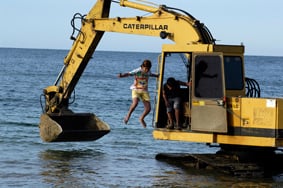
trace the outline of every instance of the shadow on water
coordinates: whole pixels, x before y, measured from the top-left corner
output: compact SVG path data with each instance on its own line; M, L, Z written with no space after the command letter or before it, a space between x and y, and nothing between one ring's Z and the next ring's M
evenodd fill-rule
M101 152L95 151L88 149L90 150L72 150L68 151L60 150L52 150L48 149L40 153L40 158L44 160L45 161L70 161L76 158L84 158L90 156L103 154Z
M81 187L85 187L87 181L83 182L82 180L86 180L88 178L84 176L96 175L96 173L91 164L89 160L100 156L104 154L102 152L90 150L86 150L72 150L68 151L60 150L46 150L40 153L39 157L41 160L41 173L42 181L47 184L54 186L63 186L63 187L71 185L75 185Z
M188 161L184 158L175 159L177 158L159 158L155 158L162 163L177 167L183 170L186 175L187 180L182 180L184 186L193 187L216 187L220 188L229 187L237 188L248 187L257 187L255 188L262 187L283 187L283 174L278 175L270 177L259 177L241 176L237 176L229 174L214 168L203 168L199 169L192 165L191 161ZM175 177L178 178L178 176Z

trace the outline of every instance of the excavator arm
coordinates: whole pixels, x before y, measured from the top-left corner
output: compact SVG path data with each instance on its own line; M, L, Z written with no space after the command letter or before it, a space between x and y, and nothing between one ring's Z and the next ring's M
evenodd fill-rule
M44 93L46 101L45 108L46 113L64 113L65 110L69 111L68 106L69 99L74 89L90 59L105 31L97 31L93 30L93 25L85 21L83 21L81 29L77 37L74 42L73 46L64 60L64 65L61 71L54 84L44 89ZM97 2L85 19L88 20L95 18L107 18L109 15L111 1L97 1Z
M93 114L81 114L73 113L69 108L69 99L73 91L102 37L105 32L112 32L159 37L162 39L168 39L180 45L201 44L214 44L214 40L207 28L192 16L183 11L162 5L158 7L149 6L144 4L136 3L125 0L120 0L120 6L137 9L150 13L146 16L141 16L121 18L122 17L109 18L111 0L98 0L90 11L82 20L81 27L70 51L64 60L64 65L54 84L45 88L43 92L45 97L45 105L44 112L41 117L40 127L41 136L44 141L70 141L93 140L97 139L110 131L110 127L100 120ZM84 117L86 123L81 123ZM98 137L96 133L102 130Z
M102 31L122 33L128 34L143 35L148 36L159 37L163 39L168 39L175 42L177 44L213 44L214 40L209 32L203 24L200 24L200 22L188 14L188 15L181 14L177 12L173 11L163 5L158 8L153 7L149 10L152 14L146 17L138 16L131 18L123 18L119 17L115 18L101 18L87 21L93 21L94 29L97 31ZM135 3L137 9L144 10L143 6L137 6ZM134 7L130 2L127 2L127 5L131 5Z
M159 37L163 39L168 39L178 44L213 44L214 40L205 26L189 14L182 14L172 10L163 5L158 7L153 7L131 2L125 0L120 2L121 6L133 8L151 13L151 15L144 17L123 18L119 17L113 18L108 18L109 15L111 0L99 0L82 21L82 27L69 53L64 60L64 66L53 86L50 86L44 89L44 94L46 98L46 102L45 111L48 113L64 113L63 111L68 110L68 101L74 89L82 74L105 31L106 32L113 32L129 34L141 35Z

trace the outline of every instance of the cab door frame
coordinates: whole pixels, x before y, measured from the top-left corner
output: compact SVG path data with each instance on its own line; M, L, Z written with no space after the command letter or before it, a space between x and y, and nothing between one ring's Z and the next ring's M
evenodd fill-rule
M226 93L225 92L225 83L224 66L223 53L214 52L212 53L192 53L192 86L190 95L191 107L191 130L194 131L210 132L217 133L228 133L227 120L227 114L225 100Z

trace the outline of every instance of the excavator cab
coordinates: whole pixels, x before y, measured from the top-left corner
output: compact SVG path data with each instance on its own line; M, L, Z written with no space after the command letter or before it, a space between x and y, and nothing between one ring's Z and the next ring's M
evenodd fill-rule
M226 93L224 67L224 56L222 52L200 52L199 48L197 50L185 48L177 46L173 46L168 45L163 51L159 59L159 63L158 68L160 72L160 83L158 83L158 88L155 117L155 127L157 131L167 127L168 123L166 109L162 95L162 88L167 78L172 77L183 82L191 82L191 87L181 86L181 96L180 123L183 131L191 131L211 133L228 133L226 99Z

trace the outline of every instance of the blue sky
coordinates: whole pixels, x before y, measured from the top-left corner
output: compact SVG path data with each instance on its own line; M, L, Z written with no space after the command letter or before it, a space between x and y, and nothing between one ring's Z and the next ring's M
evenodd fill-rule
M258 55L283 56L283 1L277 0L240 0L236 1L218 0L211 1L207 0L150 0L156 4L166 4L167 6L180 8L188 12L207 26L219 44L239 44L244 43L247 55ZM96 0L49 0L45 1L39 0L6 0L1 2L0 7L0 20L1 26L0 47L33 48L54 49L70 49L72 42L69 38L72 31L70 21L74 13L78 13L86 14L91 8L95 4ZM106 33L98 47L98 50L125 51L139 51L146 52L148 51L159 52L164 41L158 38L112 33ZM110 15L112 17L120 16L122 17L133 16L141 16L146 14L133 9L120 7L117 3L113 3Z

